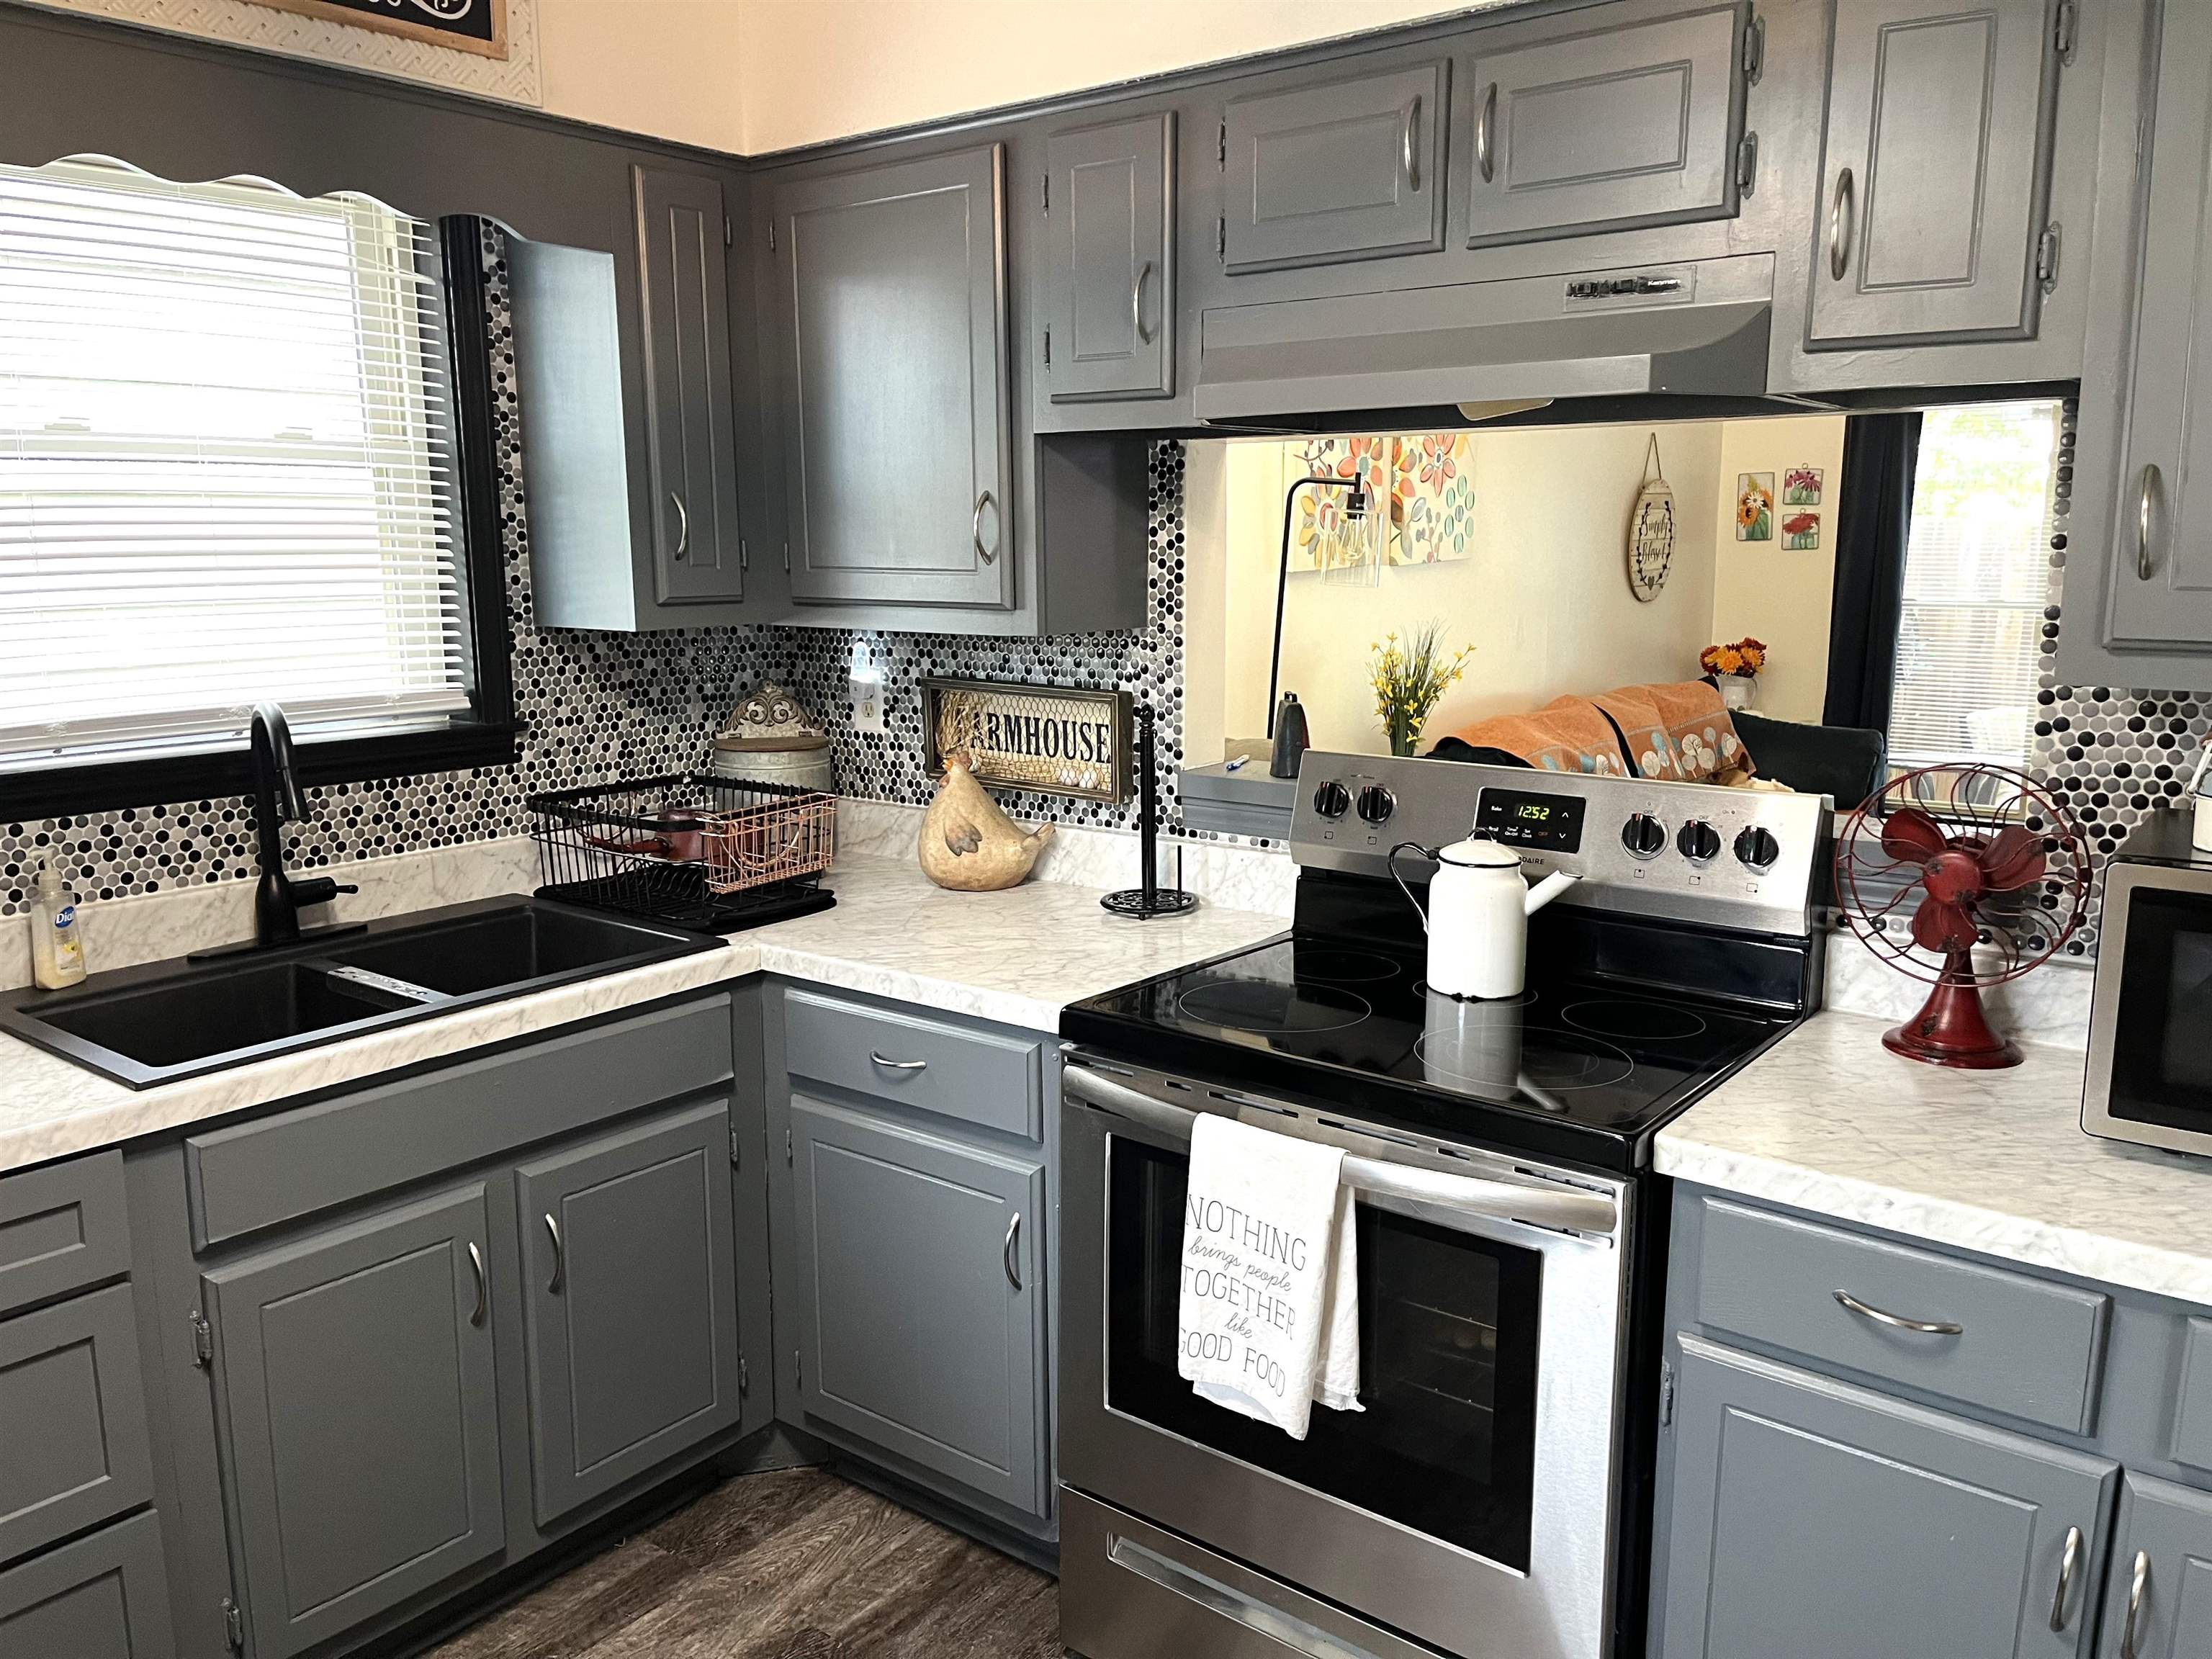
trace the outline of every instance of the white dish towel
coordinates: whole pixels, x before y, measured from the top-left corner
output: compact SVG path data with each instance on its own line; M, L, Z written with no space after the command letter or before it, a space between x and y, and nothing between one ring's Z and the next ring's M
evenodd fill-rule
M1306 1438L1314 1401L1339 1410L1360 1411L1357 1239L1351 1190L1340 1183L1341 1150L1262 1130L1215 1114L1200 1114L1194 1127L1181 1274L1178 1370L1201 1397Z

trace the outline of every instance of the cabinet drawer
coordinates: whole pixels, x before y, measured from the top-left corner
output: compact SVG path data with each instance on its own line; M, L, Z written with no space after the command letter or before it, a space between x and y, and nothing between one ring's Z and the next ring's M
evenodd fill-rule
M466 1166L503 1152L724 1083L732 1076L732 1015L728 996L720 995L337 1098L266 1119L189 1137L185 1148L193 1244L200 1249Z
M175 1650L161 1532L157 1517L149 1512L82 1539L0 1575L0 1659L173 1659Z
M111 1151L0 1179L0 1315L127 1273L130 1252L120 1152Z
M996 1036L794 990L785 993L787 1066L793 1074L1031 1139L1041 1139L1043 1042Z
M2109 1297L1706 1198L1703 1204L1697 1318L1707 1327L2070 1433L2087 1433L2093 1423L2109 1310ZM1889 1319L1959 1327L1957 1330L1914 1330Z
M117 1286L0 1323L0 1561L15 1559L152 1498L149 1452L130 1287Z

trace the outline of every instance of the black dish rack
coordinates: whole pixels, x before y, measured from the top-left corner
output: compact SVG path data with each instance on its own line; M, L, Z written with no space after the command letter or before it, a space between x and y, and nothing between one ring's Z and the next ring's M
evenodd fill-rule
M834 892L820 884L835 848L836 797L794 787L686 773L538 793L526 798L543 878L538 896L714 933L728 933L825 909L835 904Z

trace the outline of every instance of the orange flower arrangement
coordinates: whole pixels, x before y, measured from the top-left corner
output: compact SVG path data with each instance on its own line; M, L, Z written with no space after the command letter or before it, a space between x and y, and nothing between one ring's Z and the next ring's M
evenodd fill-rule
M1700 665L1709 673L1748 678L1756 677L1763 669L1766 660L1767 647L1755 637L1747 636L1733 643L1715 645L1706 648L1700 656Z

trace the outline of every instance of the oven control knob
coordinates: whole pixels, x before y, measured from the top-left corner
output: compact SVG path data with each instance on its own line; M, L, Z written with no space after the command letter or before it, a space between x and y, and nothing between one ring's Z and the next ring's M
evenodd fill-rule
M1771 867L1778 860L1781 849L1775 836L1767 830L1756 826L1743 829L1735 839L1734 852L1739 861L1753 870L1763 872Z
M1648 813L1638 812L1627 818L1621 833L1622 844L1631 854L1640 860L1650 860L1664 851L1668 840L1667 828L1658 818Z
M1692 820L1683 824L1677 836L1677 845L1682 854L1694 863L1708 863L1720 854L1722 844L1720 836L1711 823L1699 820Z
M1314 805L1316 811L1322 817L1331 820L1341 818L1351 807L1351 798L1345 786L1340 781L1332 780L1322 783L1315 792Z
M1370 785L1362 788L1357 799L1357 811L1360 818L1371 824L1380 824L1389 817L1395 811L1395 797L1389 790L1379 785Z

